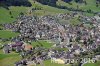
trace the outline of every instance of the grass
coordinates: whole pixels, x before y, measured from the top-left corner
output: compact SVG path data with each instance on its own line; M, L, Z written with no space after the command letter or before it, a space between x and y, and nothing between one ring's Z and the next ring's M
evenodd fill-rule
M36 41L32 42L32 46L37 46L37 45L41 46L41 45L46 48L51 48L53 44L48 42L44 40L40 40L38 41L34 42Z
M0 49L0 66L14 66L14 63L22 59L21 58L17 53L12 52L9 54L4 54L2 49Z
M4 30L0 30L0 38L8 38L15 37L19 35L19 33L17 33L10 31Z
M62 6L66 6L72 8L77 9L77 7L78 5L80 10L81 9L87 11L88 9L92 9L91 10L96 12L100 12L100 6L98 7L96 7L96 0L86 0L87 4L88 5L86 5L82 3L81 4L79 3L73 2L75 1L69 2L73 5L71 5L68 3L66 3L60 0L58 0L57 4Z
M90 13L83 13L84 15L92 17L90 16L94 16L94 14Z
M21 12L26 13L27 12L27 8L22 6L19 7L19 6L14 7L16 6L12 6L8 8L10 9L8 10L2 7L0 7L0 21L1 25L3 23L10 23L16 20L16 19ZM11 15L10 13L11 11Z
M21 58L18 54L14 53L10 53L12 54L0 54L0 66L9 66L7 65L11 66L14 66L14 63L20 60Z
M7 44L12 42L10 41L0 41L0 48L3 44Z
M9 66L7 65L12 66L14 66L14 63L22 59L21 58L19 55L19 54L12 52L9 54L4 54L2 49L0 49L0 66Z
M18 54L0 54L0 60L10 57L18 56Z
M84 24L85 28L86 27L92 28L93 26L89 24Z
M13 6L9 7L9 8L12 13L12 16L15 18L17 18L20 13L23 12L25 15L26 11L27 13L28 7L19 6L21 7L17 6Z
M44 65L47 66L71 66L71 65L59 64L55 63L51 63L51 60L46 60L45 62L44 60ZM39 64L38 66L40 66Z
M70 24L75 25L77 25L81 23L78 19L78 17L75 17L70 20Z
M100 66L100 61L95 62L97 63L88 63L83 66Z
M0 49L0 66L14 66L14 63L20 60L21 60L21 58L18 53L11 52L10 54L4 54L2 49Z
M60 9L46 5L43 5L37 2L34 3L33 0L28 0L32 3L32 7L30 8L34 8L34 7L38 8L42 8L42 10L36 10L31 14L36 15L42 16L45 15L54 15L60 13L69 13L69 11L64 9Z
M95 12L100 12L100 3L98 7L96 7L96 0L85 0L87 3L87 5L86 5L82 3L81 4L79 3L73 2L75 1L69 2L73 5L71 5L68 3L66 3L60 0L58 0L57 4L63 6L68 6L66 7L77 9L77 7L78 5L80 10L81 9L85 11L89 10L90 9ZM90 13L84 13L84 15L89 16L94 16L94 14Z
M14 18L11 18L10 14L9 16L9 11L7 9L0 7L0 23L4 23L11 22L15 20Z
M25 8L23 7L9 7L9 10L8 10L4 8L0 7L0 21L1 25L3 23L10 23L16 20L16 19L21 12L23 12L24 14ZM10 10L12 14L10 16Z
M62 51L63 50L64 51L68 51L68 49L66 48L54 48L55 50Z
M96 0L86 0L87 4L86 6L81 6L81 9L87 10L90 9L96 12L100 12L100 6L98 7L96 7Z

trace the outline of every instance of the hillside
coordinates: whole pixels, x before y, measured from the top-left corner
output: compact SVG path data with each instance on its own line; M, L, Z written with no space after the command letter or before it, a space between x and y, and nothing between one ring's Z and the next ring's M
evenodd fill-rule
M100 0L0 0L0 66L100 66L100 1L99 3Z
M38 16L42 15L46 15L51 14L52 15L60 13L69 13L73 11L67 9L63 9L59 8L46 5L44 5L38 2L31 0L29 0L32 5L31 7L19 6L11 6L7 7L10 9L6 9L2 7L0 7L0 23L10 23L14 21L15 19L16 21L16 17L17 18L19 14L23 13L29 15L38 15ZM96 5L96 0L86 0L87 4L88 5L86 5L82 3L81 4L79 3L74 2L76 1L71 1L70 4L60 0L59 0L55 3L58 5L66 7L73 9L77 9L78 8L82 10L86 11L90 10L94 12L100 12L100 4L97 8ZM93 13L85 12L83 13L88 16L93 16L94 14Z

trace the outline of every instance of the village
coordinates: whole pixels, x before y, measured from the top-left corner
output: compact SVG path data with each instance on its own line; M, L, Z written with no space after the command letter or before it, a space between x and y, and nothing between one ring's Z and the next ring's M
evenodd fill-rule
M40 66L45 66L44 61L52 59L53 62L60 64L71 64L71 66L75 66L73 62L66 61L66 59L75 59L73 60L80 59L76 61L79 62L79 65L77 66L83 66L82 64L86 63L80 63L81 62L82 62L81 58L89 58L92 60L96 60L93 62L99 61L100 59L100 50L97 49L100 47L100 14L95 15L94 17L90 17L84 16L83 15L76 12L77 13L73 13L69 14L69 13L64 14L60 14L53 16L49 15L37 17L38 16L32 16L20 15L17 19L16 21L11 24L3 24L4 29L1 30L11 30L12 32L16 32L21 33L16 37L11 37L10 39L6 39L0 38L0 41L10 41L10 43L5 43L7 44L2 45L1 49L5 54L9 54L14 51L14 52L18 53L21 57L21 60L14 63L15 66L36 66L40 64ZM44 47L42 43L38 42L41 41L48 41L46 42L51 43L52 46L48 48ZM79 24L75 25L70 23L72 22L69 20L74 18L78 18L79 22L80 20ZM40 45L32 46L32 41L40 43L38 44ZM55 49L59 48L62 50L57 50ZM63 21L65 21L65 23L60 23ZM89 62L87 61L86 61L87 63Z

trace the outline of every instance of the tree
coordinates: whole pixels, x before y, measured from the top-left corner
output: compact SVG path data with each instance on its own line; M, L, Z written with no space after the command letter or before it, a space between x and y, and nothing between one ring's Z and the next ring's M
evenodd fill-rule
M21 11L20 15L24 15L23 11L22 13Z
M89 10L86 11L89 13L91 13L92 12L90 8Z
M78 3L83 3L83 0L73 0Z
M9 14L12 15L12 12L10 10Z
M0 3L5 4L7 6L28 6L29 7L33 5L27 0L0 0Z
M100 0L95 0L98 1L100 4Z
M56 1L58 0L38 0L36 1L42 4L52 6L56 6Z
M63 1L68 3L72 1L73 0L63 0Z

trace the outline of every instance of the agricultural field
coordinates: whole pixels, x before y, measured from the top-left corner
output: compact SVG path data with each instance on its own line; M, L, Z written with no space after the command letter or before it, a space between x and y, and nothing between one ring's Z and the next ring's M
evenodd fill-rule
M54 45L51 43L50 43L45 40L40 40L38 41L34 41L31 43L33 47L38 46L36 45L41 46L41 45L46 48L50 48Z
M0 30L0 38L10 38L15 37L19 35L19 33L16 33L9 30Z
M99 61L95 63L88 63L83 66L100 66L100 61Z
M14 66L14 63L20 60L21 59L19 55L16 53L6 54L8 55L4 54L1 54L0 52L0 65L3 66ZM6 62L5 63L5 61L6 61Z

